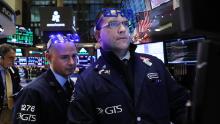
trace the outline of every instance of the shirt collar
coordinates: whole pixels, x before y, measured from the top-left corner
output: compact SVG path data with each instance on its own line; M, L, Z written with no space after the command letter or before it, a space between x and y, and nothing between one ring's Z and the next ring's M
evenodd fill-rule
M120 60L124 60L125 59L129 60L130 58L130 52L128 51L124 57L120 58Z
M3 68L0 64L0 71L4 71L6 69L4 68Z
M63 87L64 85L67 80L68 79L64 77L57 73L51 68L52 71L55 77L59 84Z

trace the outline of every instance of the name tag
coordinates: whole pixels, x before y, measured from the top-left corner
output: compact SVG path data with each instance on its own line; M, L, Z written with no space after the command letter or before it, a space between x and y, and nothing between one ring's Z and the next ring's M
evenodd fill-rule
M159 77L158 73L148 73L147 76L149 79L159 79Z

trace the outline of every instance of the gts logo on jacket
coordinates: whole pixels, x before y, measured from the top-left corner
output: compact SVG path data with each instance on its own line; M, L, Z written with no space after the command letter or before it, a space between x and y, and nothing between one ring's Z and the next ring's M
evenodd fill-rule
M100 114L108 114L106 115L121 113L123 111L122 106L123 105L116 105L114 106L110 106L105 108L101 108L101 107L96 108L98 116Z

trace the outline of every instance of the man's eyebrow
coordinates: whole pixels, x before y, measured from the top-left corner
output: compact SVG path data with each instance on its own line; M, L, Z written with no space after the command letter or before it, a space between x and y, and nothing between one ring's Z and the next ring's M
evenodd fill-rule
M115 19L110 19L105 21L111 22L114 21L119 21L119 20ZM129 21L125 19L126 20L120 20L120 21L120 22Z

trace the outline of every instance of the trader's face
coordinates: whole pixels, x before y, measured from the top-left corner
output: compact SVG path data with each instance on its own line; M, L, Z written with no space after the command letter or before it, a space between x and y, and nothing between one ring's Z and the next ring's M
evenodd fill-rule
M96 34L96 38L100 43L101 47L105 50L112 51L127 50L129 46L130 42L129 37L129 33L128 22L127 18L123 17L120 14L116 17L103 17L102 23L101 24L101 28Z
M6 68L10 67L14 65L14 61L16 57L16 55L15 51L11 49L10 51L6 53L2 58L1 56L1 65L5 68Z
M60 43L54 44L54 46L50 52L46 55L50 63L53 70L57 73L65 77L69 76L70 75L74 72L76 66L77 60L77 51L75 46L74 43L68 42L64 43Z

